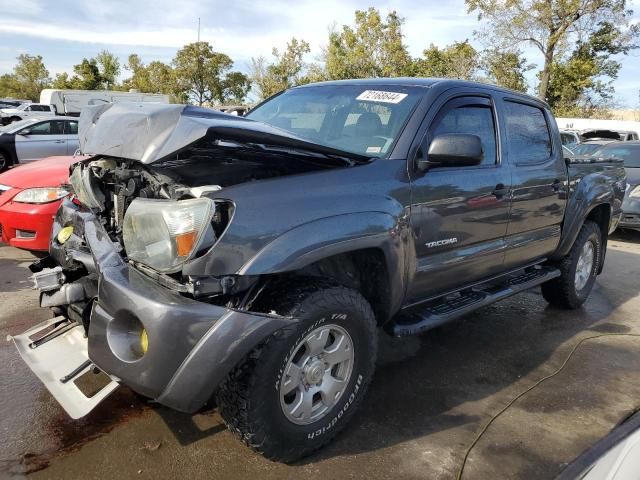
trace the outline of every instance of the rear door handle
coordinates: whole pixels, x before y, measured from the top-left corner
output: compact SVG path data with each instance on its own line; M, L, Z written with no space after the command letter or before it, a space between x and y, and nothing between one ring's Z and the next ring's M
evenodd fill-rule
M509 190L504 184L501 183L497 185L496 186L492 193L495 197L499 199L503 197L508 194Z
M57 140L54 142L59 144L61 143L65 143L65 140Z

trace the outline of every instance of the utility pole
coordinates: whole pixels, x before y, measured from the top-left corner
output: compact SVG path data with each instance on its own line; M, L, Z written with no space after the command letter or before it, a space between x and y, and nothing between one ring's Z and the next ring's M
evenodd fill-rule
M198 17L198 28L197 41L200 42L200 34L201 26L200 17Z

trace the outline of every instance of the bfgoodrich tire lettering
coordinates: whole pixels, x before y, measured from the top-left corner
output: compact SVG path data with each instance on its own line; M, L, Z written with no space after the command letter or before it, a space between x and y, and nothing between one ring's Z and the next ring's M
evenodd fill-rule
M219 390L217 400L222 417L231 431L237 434L246 445L270 459L279 461L290 462L310 454L328 442L346 425L361 403L373 373L377 349L377 328L371 307L359 293L347 288L336 286L310 286L291 288L275 310L280 313L300 320L270 337L231 373ZM288 418L281 404L281 387L286 368L292 355L307 336L325 325L329 327L335 325L347 332L353 344L353 365L346 387L330 410L316 421L306 424L296 424Z
M560 308L573 309L580 307L587 299L594 285L598 269L603 255L602 246L602 234L597 224L586 220L568 255L556 264L562 275L542 285L542 292L545 299L551 304ZM581 260L585 251L585 246L591 246L593 254L592 263L588 277L584 282L576 280ZM582 286L578 290L577 286Z

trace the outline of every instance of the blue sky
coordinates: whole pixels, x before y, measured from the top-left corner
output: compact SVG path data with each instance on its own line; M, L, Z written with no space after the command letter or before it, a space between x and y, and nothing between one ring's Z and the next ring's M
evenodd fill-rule
M202 17L201 39L212 43L215 49L231 56L240 70L247 72L251 57L264 56L269 57L273 46L281 47L293 36L307 40L313 48L308 60L316 58L326 42L330 25L352 24L354 10L374 6L384 12L395 10L406 19L403 32L411 54L417 56L431 43L444 46L456 40L470 39L477 47L482 48L473 37L473 31L479 27L475 14L467 15L463 0L445 1L424 0L418 3L407 0L388 2L350 0L296 1L272 0L268 2L183 0L122 0L94 1L58 0L54 3L43 0L0 0L0 73L11 72L18 53L41 54L51 75L64 71L71 72L73 65L106 49L118 55L124 64L129 53L139 53L145 62L156 60L170 62L178 48L197 39L197 18ZM623 67L615 84L618 103L623 106L638 107L640 83L640 51L622 58ZM526 47L525 52L530 62L540 64L542 59L535 50ZM634 22L640 22L640 0L629 2L635 11ZM535 82L535 70L530 75L531 87Z

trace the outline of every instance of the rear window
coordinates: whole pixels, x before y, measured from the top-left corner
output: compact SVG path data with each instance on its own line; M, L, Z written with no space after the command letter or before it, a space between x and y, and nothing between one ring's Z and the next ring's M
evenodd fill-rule
M549 130L543 110L533 106L514 102L506 101L505 119L507 130L507 138L512 162L516 164L533 164L543 162L550 158L552 151L552 144Z

